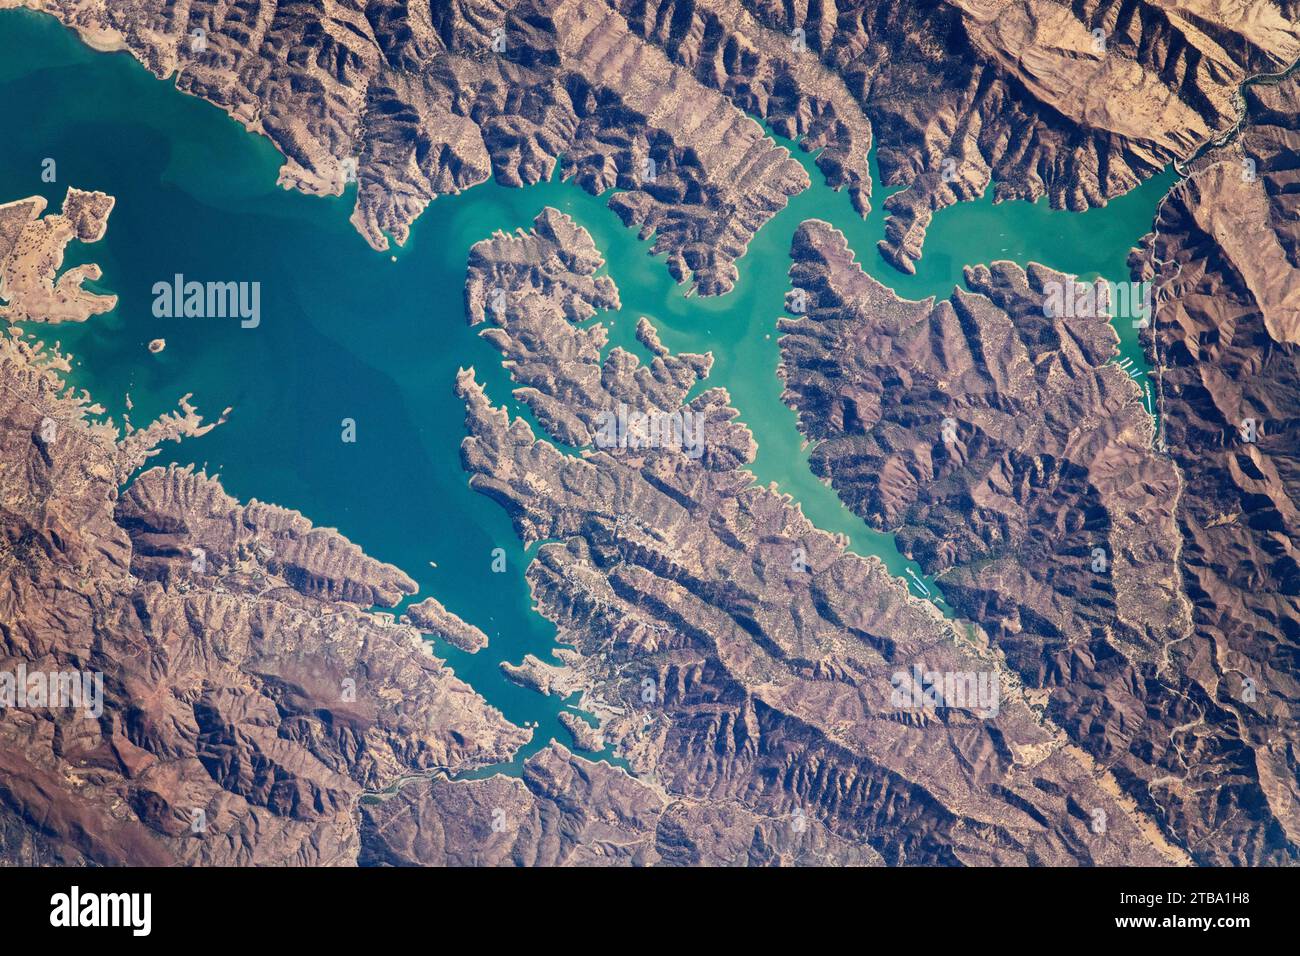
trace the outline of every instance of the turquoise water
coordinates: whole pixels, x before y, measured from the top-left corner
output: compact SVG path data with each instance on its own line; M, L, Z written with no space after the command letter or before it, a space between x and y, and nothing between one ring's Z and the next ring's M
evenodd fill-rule
M900 275L874 252L884 226L879 192L867 221L854 214L847 196L824 187L810 157L789 143L815 182L759 233L741 263L735 291L718 298L689 297L599 199L559 179L520 190L488 183L433 203L394 255L372 251L348 223L352 197L310 198L274 186L281 158L268 141L249 134L222 112L155 79L126 54L94 54L48 16L12 11L0 13L0 127L12 133L0 149L0 202L42 193L57 210L68 185L105 191L118 198L104 242L70 248L67 265L93 260L104 268L99 288L119 295L117 310L78 326L34 327L75 355L72 383L85 388L120 422L129 393L136 425L171 409L185 392L211 419L231 405L230 421L203 438L165 446L155 462L196 462L219 474L229 493L297 508L319 525L335 527L375 557L399 566L448 608L485 630L492 644L474 656L438 643L438 653L512 721L538 725L525 757L553 737L570 740L555 716L564 704L508 683L497 666L531 652L547 660L556 629L533 610L524 575L527 559L502 510L470 489L459 461L465 410L452 391L457 368L473 365L492 399L520 413L498 353L466 325L463 308L464 269L469 246L498 229L526 228L545 205L562 209L592 233L622 294L622 311L592 320L611 323L612 341L645 356L632 334L637 319L646 314L672 351L713 351L716 361L707 385L725 386L759 444L755 479L791 494L817 526L846 535L854 551L879 557L896 576L914 572L946 614L939 587L896 550L891 536L868 530L811 471L793 413L781 403L775 322L782 313L791 234L804 218L823 218L844 231L867 271L908 298L950 294L966 263L1033 260L1084 276L1126 277L1126 251L1146 231L1171 173L1100 209L1079 214L1051 211L1045 204L973 202L937 214L916 276ZM157 319L152 314L152 287L177 273L192 279L260 281L262 321L257 329L241 329L236 319ZM1133 331L1120 328L1124 355L1143 363ZM505 574L491 572L491 551L500 546L510 555ZM357 442L340 441L344 418L356 420ZM57 182L41 181L43 159L57 161ZM166 351L150 356L146 343L165 337Z

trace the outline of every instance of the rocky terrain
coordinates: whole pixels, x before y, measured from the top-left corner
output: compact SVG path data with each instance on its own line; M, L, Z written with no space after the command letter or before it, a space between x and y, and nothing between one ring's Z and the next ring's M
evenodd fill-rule
M729 290L749 237L807 183L806 173L743 114L760 117L785 136L802 136L830 185L848 188L860 212L869 208L868 148L876 141L885 184L910 187L890 197L884 255L900 269L913 270L933 211L982 194L994 180L998 199L1048 197L1053 204L1081 210L1123 193L1193 147L1235 125L1237 87L1247 76L1279 70L1300 58L1300 7L1295 0L1152 2L1025 0L872 0L846 5L760 0L464 0L444 4L323 0L301 3L134 0L0 0L51 12L98 48L126 48L159 77L175 75L180 89L204 97L271 139L286 157L282 183L311 192L339 193L352 179L359 183L354 223L377 249L406 238L411 224L438 194L459 191L491 177L513 186L549 177L561 155L561 171L595 193L618 186L609 203L626 222L650 236L675 276L707 294Z
M60 273L67 244L74 239L88 243L102 239L115 200L102 193L69 188L59 214L45 214L47 202L39 196L0 206L0 320L11 322L31 321L53 323L68 321L79 322L115 308L116 296L92 294L82 288L83 281L100 279L100 270L94 263L74 267Z
M324 864L356 861L359 851L358 798L413 774L462 769L507 760L530 734L508 723L434 657L415 629L367 612L371 605L390 606L415 589L407 575L368 557L333 530L317 528L296 512L254 501L244 506L224 493L215 479L187 468L152 468L119 490L163 440L198 435L209 428L189 406L144 428L118 430L87 397L65 388L66 358L16 336L0 339L0 676L6 689L37 674L100 675L96 704L71 708L33 697L24 705L10 696L0 710L0 862L31 864ZM8 285L10 316L38 316L49 300L40 285ZM57 261L70 234L67 210L41 231L52 238L44 254ZM31 200L4 209L40 207Z
M707 356L669 355L644 321L638 333L656 355L649 366L617 347L602 361L603 326L585 321L618 299L612 280L595 274L602 261L588 234L555 210L545 210L529 233L499 234L472 249L466 292L468 312L503 356L538 421L584 453L569 456L491 403L470 369L460 375L470 434L461 451L473 487L507 509L524 544L543 541L527 575L539 608L576 649L567 662L587 687L582 706L602 719L601 733L663 799L782 821L806 834L813 824L850 843L867 846L886 863L1179 863L1183 856L1027 699L998 655L959 634L930 605L914 601L878 562L847 553L841 540L812 527L789 498L756 486L746 468L755 448L722 389L710 389L681 404L711 364ZM524 785L505 781L452 785L420 800L419 822L398 823L390 862L448 853L448 790L463 786L457 801L494 786L511 802L511 819L544 819L550 810L526 771ZM595 447L592 423L618 403L648 413L702 415L706 441L698 458L669 445ZM992 705L908 706L895 695L914 666L941 673L986 673L1001 694ZM496 840L486 859L533 858L539 837L520 834ZM625 823L610 843L626 854L648 852L650 823ZM505 307L494 311L483 291L504 289ZM469 802L483 828L480 800ZM1094 831L1095 809L1108 823Z
M1290 0L1236 3L1194 2L1173 4L1111 0L1059 3L1054 0L934 0L890 5L889 15L908 24L897 32L915 38L901 55L886 42L876 48L870 27L840 16L830 34L830 56L845 70L866 68L875 112L869 112L881 145L880 162L885 184L909 186L886 203L891 214L880 252L908 272L921 251L925 230L934 211L982 192L992 181L997 199L1047 197L1054 206L1082 210L1121 194L1208 139L1231 130L1238 118L1237 87L1248 76L1282 70L1300 58L1300 7ZM890 64L875 72L865 65L874 59ZM864 43L874 56L859 53Z
M754 232L809 182L806 172L736 107L632 34L618 13L582 0L532 4L359 5L330 1L305 5L201 3L178 5L144 2L32 4L59 16L96 46L127 47L160 78L176 73L179 88L215 102L249 127L267 134L287 158L280 181L311 192L338 193L352 180L359 184L354 222L376 249L407 238L411 224L438 194L458 192L492 177L512 186L550 178L562 154L565 174L596 194L618 186L609 203L626 223L654 236L653 252L666 253L672 274L707 294L729 290L735 279L734 263Z
M1193 608L1194 640L1178 650L1177 663L1203 688L1241 740L1224 764L1222 784L1233 799L1220 798L1210 818L1218 824L1236 813L1255 821L1248 840L1233 827L1233 859L1268 858L1294 860L1300 840L1296 714L1300 696L1295 653L1300 640L1300 580L1295 562L1300 539L1297 423L1300 419L1300 322L1295 309L1300 290L1298 247L1300 214L1295 157L1300 150L1300 77L1250 88L1246 94L1248 119L1238 139L1200 160L1187 183L1164 203L1147 247L1134 262L1139 274L1154 275L1161 290L1153 345L1161 367L1161 403L1169 452L1183 479L1176 512L1181 542L1180 569ZM1174 788L1197 790L1208 815L1215 780L1194 765L1179 769ZM1181 746L1205 748L1210 729L1198 725ZM1204 837L1207 847L1224 840L1220 832ZM1253 417L1257 424L1253 442L1245 421ZM1206 723L1221 716L1207 705Z
M49 697L0 700L0 863L29 865L282 865L547 863L736 864L881 863L869 845L805 816L749 809L738 800L673 796L619 768L580 759L554 743L525 763L522 776L451 781L460 772L508 761L528 739L431 654L419 631L438 634L465 650L479 650L487 637L430 598L408 607L400 620L368 609L394 606L416 588L406 575L295 512L260 502L239 503L203 472L173 466L140 471L161 442L200 435L212 428L189 403L143 428L116 427L88 397L66 388L67 357L14 331L0 345L0 693L26 692L41 675L92 676L91 689L73 705ZM569 694L590 683L576 667L555 667L531 658L521 669L543 689ZM585 746L599 746L604 731L565 711L573 735ZM36 307L17 285L10 303L16 315L32 315Z
M1300 9L1292 2L1158 4L1109 2L1059 3L1054 0L944 0L864 2L829 6L805 0L782 4L763 0L660 1L613 0L635 30L711 86L787 135L804 133L831 185L849 184L859 209L865 209L870 186L861 160L874 135L885 185L909 187L890 197L882 255L900 269L913 272L932 213L955 202L973 199L995 183L995 199L1047 197L1054 206L1079 210L1106 203L1212 136L1230 129L1237 118L1236 88L1249 75L1281 69L1300 58Z
M505 660L501 665L501 670L508 679L522 687L526 687L542 694L552 694L566 698L581 689L581 679L572 667L545 663L533 654L527 654L519 665L514 665ZM572 652L560 647L555 652L556 656L571 657Z
M403 622L412 625L424 633L437 635L453 646L468 653L474 653L486 646L488 642L487 636L478 628L464 621L445 609L436 598L430 597L407 608L402 618Z
M521 778L498 776L470 782L427 781L408 785L394 795L362 801L363 843L362 865L552 866L635 865L763 865L879 865L881 859L869 846L834 835L819 823L807 821L800 825L753 813L738 805L675 798L608 765L583 761L554 743L527 761Z
M1161 207L1154 232L1134 259L1135 274L1157 287L1154 338L1148 339L1168 454L1160 454L1140 388L1112 363L1118 341L1103 317L1054 317L1044 305L1046 285L1064 277L1003 263L967 271L968 291L936 304L903 302L859 271L840 234L820 223L804 223L793 247L792 283L808 292L809 314L781 322L786 395L816 446L812 463L851 507L935 575L958 613L978 621L1028 686L1046 694L1048 714L1124 788L1196 862L1211 864L1295 863L1298 853L1295 641L1300 631L1295 572L1295 421L1298 278L1294 156L1300 147L1300 89L1293 79L1248 88L1246 122L1239 137L1199 159Z
M282 185L324 195L356 187L355 226L377 250L405 240L427 203L490 179L516 187L559 174L600 195L699 294L727 293L751 237L809 183L805 170L756 123L801 140L827 181L869 210L871 147L892 194L882 255L911 271L934 211L985 192L1083 210L1125 192L1174 160L1182 174L1130 264L1157 287L1150 390L1116 364L1117 340L1104 311L1058 312L1048 302L1073 280L1035 265L974 265L949 300L906 302L862 272L840 233L816 221L798 229L790 274L810 309L781 323L782 375L818 472L858 514L936 577L957 620L914 598L877 560L858 557L748 470L756 448L724 389L706 387L713 356L670 352L644 317L635 330L651 361L609 345L598 315L620 303L592 237L556 209L472 248L464 287L467 316L499 354L536 426L508 414L469 368L454 383L467 413L462 459L472 487L500 505L535 556L526 574L537 609L559 627L557 659L501 664L509 681L582 704L559 718L581 749L613 748L619 765L589 762L554 742L523 761L519 776L470 773L512 760L530 739L433 655L424 633L473 654L488 637L432 597L387 614L416 590L413 580L300 513L227 495L218 480L191 467L146 468L159 445L214 429L188 400L144 427L112 423L90 395L67 388L68 357L11 328L0 350L0 864L1294 865L1300 857L1297 709L1300 350L1300 79L1279 75L1300 57L1298 1L874 0L838 5L760 0L470 0L449 3L0 0L50 12L99 49L120 49L269 138L285 156ZM114 199L70 188L58 214L37 197L0 206L0 316L6 323L86 321L117 302L82 288L97 266L61 270L66 243L103 237ZM29 674L94 675L93 708L3 697Z

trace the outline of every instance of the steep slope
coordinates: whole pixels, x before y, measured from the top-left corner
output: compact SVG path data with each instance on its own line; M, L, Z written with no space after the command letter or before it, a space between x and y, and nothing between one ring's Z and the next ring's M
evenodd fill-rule
M281 181L307 191L338 193L351 177L359 181L355 223L376 249L406 238L410 225L433 197L494 178L515 185L549 176L560 153L564 172L593 192L619 186L610 204L626 222L654 235L674 274L707 294L727 291L734 282L734 261L755 231L808 182L802 169L764 139L742 110L804 140L830 184L848 187L860 212L869 207L868 149L876 139L885 184L910 187L890 198L888 230L880 251L901 270L913 270L933 211L980 194L995 180L997 198L1039 198L1074 209L1103 204L1237 122L1237 86L1250 75L1280 70L1300 57L1300 6L1293 0L1062 3L1055 0L867 0L835 5L765 0L459 0L453 3L322 0L167 3L157 0L0 0L51 12L97 47L128 49L160 78L176 73L179 88L210 100L273 141L288 159Z
M431 655L415 629L367 612L371 605L391 606L416 587L405 574L370 558L333 530L316 528L296 512L257 502L242 506L224 493L216 480L190 469L149 469L119 491L164 440L204 434L208 428L183 398L181 410L141 429L118 431L89 399L65 387L66 358L16 337L0 337L0 707L0 861L29 864L320 864L355 861L359 851L358 798L413 774L474 767L508 759L530 734L510 724ZM40 317L49 300L42 284L8 284L10 315ZM62 258L67 208L49 227L48 257ZM0 274L7 274L24 244L0 245ZM37 210L40 203L29 201L0 209Z
M604 328L584 321L618 299L589 235L564 215L546 209L528 234L497 235L473 248L466 306L504 358L540 423L587 449L569 457L491 404L470 370L460 375L469 435L461 452L473 486L505 507L524 543L543 541L527 575L540 611L558 624L572 678L586 687L583 707L602 719L601 734L669 799L737 805L749 813L821 824L833 835L869 845L887 863L1175 862L1182 859L1142 813L1115 796L1119 787L1025 701L1004 663L976 642L963 641L930 605L914 601L879 563L849 554L841 541L813 527L786 496L754 486L746 467L755 449L723 390L713 388L682 404L693 383L708 372L710 357L668 354L644 320L637 331L655 357L648 366L618 347L601 360ZM914 670L946 684L940 700L911 698ZM627 426L610 435L611 417L622 414ZM492 288L505 291L505 304L493 310ZM976 700L975 683L992 693Z
M1160 208L1155 230L1132 260L1136 276L1156 285L1154 335L1147 332L1167 455L1160 454L1138 392L1110 361L1116 343L1102 316L1055 316L1044 305L1050 272L1001 264L967 271L972 293L958 292L949 303L903 303L859 272L840 237L823 225L805 223L795 244L792 277L813 303L807 318L782 321L787 396L816 447L812 461L851 507L939 576L946 596L962 614L980 623L1029 685L1047 692L1049 714L1126 788L1198 862L1216 864L1291 863L1298 853L1295 643L1300 630L1296 567L1297 312L1295 157L1300 150L1300 95L1292 79L1248 87L1241 133L1198 159Z

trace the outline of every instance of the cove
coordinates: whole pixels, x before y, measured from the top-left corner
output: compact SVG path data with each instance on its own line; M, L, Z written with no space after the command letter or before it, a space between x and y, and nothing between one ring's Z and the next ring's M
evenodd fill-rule
M219 475L228 493L298 509L317 525L335 527L375 558L400 567L447 607L489 634L489 648L470 656L437 641L437 653L513 722L537 726L531 743L505 772L552 739L571 742L556 716L567 704L510 684L498 668L531 653L548 660L556 628L534 611L524 575L528 559L501 508L470 489L459 459L465 408L452 392L457 368L473 365L491 400L531 420L514 399L499 353L466 325L462 292L469 247L497 230L527 229L541 208L554 205L591 232L621 293L622 309L590 320L611 324L611 342L647 357L632 333L638 316L648 316L671 351L713 351L716 364L703 387L724 386L758 442L754 478L792 496L817 527L845 535L856 553L875 556L918 593L917 577L945 614L940 586L898 552L891 535L871 531L812 473L793 412L781 402L775 323L783 311L791 235L804 218L825 219L845 232L864 269L905 297L946 296L962 281L962 266L1000 259L1036 261L1082 276L1124 279L1127 250L1150 227L1156 204L1174 178L1167 172L1104 208L1080 214L1052 211L1045 204L973 202L937 213L915 277L894 271L874 250L883 232L882 189L866 221L855 214L846 195L826 188L810 156L786 141L814 182L753 238L733 293L715 298L689 297L599 198L558 179L518 190L487 183L430 204L404 248L381 254L370 249L348 222L353 196L314 199L274 185L282 159L268 141L248 133L221 111L154 78L127 53L94 53L50 17L25 11L0 11L0 123L9 134L0 153L0 203L41 193L57 211L68 186L105 191L118 199L103 242L68 248L67 267L91 260L104 268L98 290L119 295L117 310L83 324L28 328L75 355L71 384L88 390L120 423L130 396L137 425L171 409L186 392L210 420L231 405L230 421L201 439L166 445L151 464L194 462ZM261 283L261 323L243 330L238 321L155 318L152 287L178 274L204 279ZM1146 366L1135 338L1120 330L1123 354ZM492 572L492 551L500 546L508 555L505 573ZM356 443L340 441L343 419L356 422ZM40 179L46 157L57 161L57 182ZM167 350L151 356L145 346L161 336Z

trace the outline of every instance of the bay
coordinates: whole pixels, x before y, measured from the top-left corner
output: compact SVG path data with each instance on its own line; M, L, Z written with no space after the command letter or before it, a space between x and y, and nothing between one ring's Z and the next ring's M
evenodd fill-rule
M0 128L9 132L0 148L0 203L41 193L57 211L68 186L105 191L118 199L103 242L69 248L66 266L95 261L104 269L97 289L120 296L117 309L83 324L29 329L76 356L70 382L87 389L119 423L130 399L138 426L172 409L185 393L209 419L231 406L229 421L202 438L165 446L153 463L195 463L219 474L228 493L295 508L319 525L335 527L371 555L403 569L454 612L483 629L492 643L475 656L437 642L437 652L511 721L537 726L533 741L506 771L553 738L571 743L556 714L567 705L507 682L498 665L532 653L548 660L556 628L534 611L524 575L528 559L502 510L470 489L459 459L465 408L452 392L457 369L472 365L492 400L523 416L497 353L465 323L463 289L468 248L498 230L526 229L546 205L563 210L591 232L621 293L622 310L591 321L611 323L611 342L647 357L632 335L638 316L648 316L671 351L712 351L716 362L705 386L724 386L759 444L754 477L791 495L817 527L846 535L854 552L875 556L919 593L922 584L945 615L940 586L898 552L891 535L869 530L808 467L808 450L780 396L776 321L783 313L791 234L805 218L824 219L844 231L865 270L904 297L946 296L961 283L963 266L997 260L1036 261L1087 278L1127 279L1127 251L1150 227L1155 208L1175 177L1168 171L1102 208L1075 214L1025 202L993 203L989 196L936 213L916 275L905 276L879 258L885 190L878 188L866 220L823 182L809 155L780 139L808 169L813 183L753 238L733 293L715 298L690 297L599 198L559 179L516 190L489 183L432 202L403 248L377 254L348 223L353 196L318 198L285 191L275 185L282 158L266 139L250 134L221 111L158 80L125 53L94 53L49 16L23 11L0 11ZM179 273L190 279L261 282L261 322L256 329L241 329L238 320L154 318L152 288ZM1146 368L1134 331L1118 322L1122 357ZM500 546L509 555L505 574L491 571L491 552ZM342 420L356 421L356 443L341 441ZM58 164L55 183L40 178L46 158ZM167 349L151 356L146 343L161 336Z

